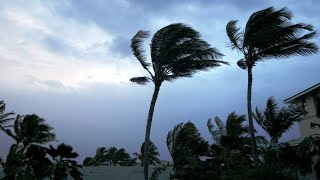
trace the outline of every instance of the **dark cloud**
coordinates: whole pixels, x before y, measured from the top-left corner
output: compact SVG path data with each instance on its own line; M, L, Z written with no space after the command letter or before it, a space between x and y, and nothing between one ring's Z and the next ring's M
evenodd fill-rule
M112 43L110 46L110 50L113 52L118 53L122 56L131 56L133 54L131 48L130 49L131 39L120 36L118 36Z

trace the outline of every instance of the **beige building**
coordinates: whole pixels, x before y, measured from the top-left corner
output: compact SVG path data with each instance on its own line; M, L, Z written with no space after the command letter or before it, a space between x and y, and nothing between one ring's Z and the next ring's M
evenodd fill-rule
M299 126L300 134L300 138L301 140L308 136L313 135L319 134L320 136L320 83L311 87L300 92L295 95L284 100L285 103L287 103L295 105L299 107L303 107L305 111L305 112L304 116L302 120L298 122Z

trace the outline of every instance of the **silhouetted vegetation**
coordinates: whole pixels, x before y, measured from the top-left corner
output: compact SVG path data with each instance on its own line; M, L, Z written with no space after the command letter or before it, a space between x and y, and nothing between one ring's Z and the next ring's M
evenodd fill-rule
M5 162L0 159L2 166L3 166L5 175L4 180L10 180L21 179L25 180L42 179L49 177L53 179L66 179L69 174L75 179L82 179L82 175L78 169L80 167L74 159L79 155L73 151L72 147L61 143L56 150L50 144L50 148L47 147L47 144L55 140L55 134L52 127L45 123L45 120L34 114L25 116L17 115L16 118L8 117L14 115L13 113L4 113L4 103L1 101L1 130L4 132L16 142L11 146ZM51 159L47 157L51 155Z
M284 8L276 11L272 6L254 13L250 16L243 31L242 31L236 26L237 20L233 20L228 23L226 27L226 31L229 38L231 48L239 52L244 56L237 63L240 68L247 70L248 74L247 104L249 123L249 131L251 139L251 145L253 157L257 167L258 163L258 157L254 131L251 102L252 88L252 69L257 63L271 59L277 59L284 58L296 55L308 55L318 53L318 48L316 44L309 41L316 35L313 26L301 23L294 24L291 22L292 14L288 9Z
M303 112L301 108L291 107L285 107L279 108L273 97L268 98L264 112L257 107L252 113L252 88L253 68L257 63L271 59L278 59L298 55L310 55L318 52L318 46L310 40L316 35L313 25L299 23L295 24L291 22L292 14L288 9L284 8L278 10L270 7L254 13L250 16L242 32L236 25L237 21L232 19L226 26L226 32L229 38L231 48L239 52L244 56L236 63L240 68L246 70L248 74L247 101L247 115L239 115L234 112L230 113L224 121L217 117L207 120L207 127L211 137L210 141L206 141L192 122L180 123L167 133L166 143L173 162L171 179L179 180L236 179L296 179L315 170L318 179L320 179L320 137L308 137L298 144L280 143L279 140L283 134L289 130L295 122L299 121ZM171 165L161 164L157 147L150 139L151 128L155 106L161 86L164 81L170 82L183 77L189 77L198 72L215 68L228 63L221 60L223 54L200 38L199 32L181 22L164 27L156 32L152 38L150 46L151 61L149 62L144 54L143 41L150 36L150 32L139 30L131 41L131 47L134 55L149 76L133 77L129 81L142 85L152 82L154 86L154 90L149 109L147 120L145 138L139 153L134 153L135 158L131 157L124 148L118 149L114 147L99 147L93 157L86 157L83 162L83 166L133 166L138 165L137 160L141 161L140 165L144 167L144 180L149 178L148 168L150 164L156 166L150 178L154 180ZM78 180L82 179L83 175L79 170L80 166L75 159L79 156L70 145L62 143L55 147L49 144L56 140L56 136L51 126L47 124L44 119L35 114L27 115L16 115L12 112L6 113L6 104L0 100L0 130L14 140L6 158L5 162L0 158L5 174L4 180L14 180L18 179L27 180L50 178L56 180L71 178ZM265 137L255 135L256 131L253 124L253 118L268 134L271 138L269 142ZM318 118L320 113L320 97L316 94L314 99ZM310 126L320 126L316 122Z
M131 46L133 53L144 69L149 73L150 77L135 77L129 80L135 83L142 85L152 82L154 85L154 91L151 102L148 115L145 135L144 172L145 180L148 180L148 161L147 161L149 154L148 150L150 139L150 134L153 115L154 110L159 91L161 86L164 81L171 81L183 77L190 77L197 72L206 70L220 66L222 64L228 64L221 60L222 54L216 48L211 48L209 44L201 39L199 33L192 28L180 23L177 24L172 24L161 29L155 33L151 41L150 49L151 55L151 63L148 62L144 54L143 45L143 41L149 36L149 32L140 30L132 39ZM153 73L150 70L150 65L152 65Z
M96 155L93 157L86 157L83 162L83 165L86 166L95 166L106 165L110 165L117 166L115 165L126 166L133 166L137 164L136 162L136 158L132 158L126 151L124 148L118 149L114 147L110 147L109 149L106 149L106 147L99 147L96 151Z
M150 141L148 149L149 154L148 159L148 164L152 165L156 165L161 163L160 158L159 160L159 155L160 155L157 148L153 142L151 141ZM145 155L144 157L145 147L145 141L141 146L140 153L134 153L134 154L137 158L138 159L141 161L141 166L143 166L145 161L144 162Z

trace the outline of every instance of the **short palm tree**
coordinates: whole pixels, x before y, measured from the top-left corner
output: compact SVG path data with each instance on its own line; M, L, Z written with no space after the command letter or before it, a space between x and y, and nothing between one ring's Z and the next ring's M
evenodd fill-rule
M73 148L70 146L63 143L57 146L57 148L54 148L54 147L50 145L49 150L48 148L47 152L51 157L54 162L53 163L52 167L50 168L52 173L51 174L51 178L53 178L53 180L66 180L69 174L71 176L76 180L78 180L82 179L83 174L80 172L78 168L82 167L74 160L79 155L75 152L73 152Z
M9 123L9 122L14 120L14 118L10 116L14 115L14 112L5 113L6 105L4 102L5 101L0 101L0 130L4 131L5 133L7 126L8 128L7 123Z
M92 157L86 157L83 161L83 166L93 166L94 164L94 158Z
M148 149L149 148L148 152L149 152L148 160L148 164L154 165L161 164L161 162L159 158L159 154L160 155L157 148L153 142L151 140L149 145ZM143 142L143 144L141 146L140 153L134 153L135 156L140 160L141 160L141 166L143 166L145 161L144 162L145 142Z
M189 122L177 124L173 129L174 130L169 131L167 135L167 141L166 141L168 149L172 157L173 161L174 176L179 179L202 179L197 176L203 172L199 172L202 168L201 164L202 164L201 156L206 156L208 149L208 144L201 136L198 130L194 124L189 121Z
M216 48L211 48L209 44L201 39L199 33L190 27L189 27L184 24L178 23L176 24L172 24L165 27L156 32L151 41L151 63L148 62L144 54L143 43L144 39L149 38L149 32L140 30L132 39L131 46L133 53L144 69L148 72L149 76L147 77L136 77L129 79L133 82L142 85L152 82L154 85L154 90L149 110L147 121L145 137L146 148L145 159L148 159L148 149L150 138L150 134L153 115L154 110L159 91L161 86L164 81L172 81L181 77L191 77L194 73L216 67L227 63L221 60L222 55ZM148 161L144 161L144 176L145 180L148 180ZM153 73L149 70L151 65Z
M118 149L115 147L110 147L108 150L107 155L106 153L107 160L109 163L114 165L115 167L117 163L118 163L117 156Z
M100 147L96 150L96 154L93 158L93 164L96 166L102 165L107 161L108 161L107 157L108 151L106 148L107 147Z
M45 123L45 120L34 114L30 115L25 115L24 117L19 115L16 118L14 124L13 130L13 133L11 129L6 129L6 131L5 132L15 140L17 145L23 147L25 150L29 145L34 144L45 144L54 140L55 139L55 135L52 127Z
M282 135L284 133L289 130L292 125L296 122L302 119L301 114L302 116L302 112L300 108L288 107L284 107L280 109L278 109L277 103L273 97L271 97L267 100L266 109L262 113L256 106L256 112L252 114L254 118L261 127L268 133L271 138L270 143L270 145L275 145L278 143L279 139Z
M251 100L252 90L252 68L259 62L275 58L277 59L297 55L308 55L318 53L318 48L316 44L309 41L311 39L316 35L313 26L301 23L295 24L291 23L292 13L285 8L276 11L273 7L270 7L256 12L251 15L248 20L244 30L242 32L236 25L237 21L233 20L228 23L226 27L226 31L231 43L231 48L237 50L243 54L243 58L238 61L237 63L240 68L247 70L248 75L247 105L252 153L256 166L258 161L252 114Z
M215 154L220 154L222 159L223 159L227 166L231 163L235 164L232 158L235 156L242 156L247 154L248 150L247 148L249 144L250 140L248 137L248 127L243 123L247 120L245 115L237 115L234 111L228 115L225 124L219 117L215 117L215 125L211 122L211 118L207 122L207 126L210 134L215 143L212 147L216 151ZM261 136L257 136L256 140L261 145L266 143L265 137Z

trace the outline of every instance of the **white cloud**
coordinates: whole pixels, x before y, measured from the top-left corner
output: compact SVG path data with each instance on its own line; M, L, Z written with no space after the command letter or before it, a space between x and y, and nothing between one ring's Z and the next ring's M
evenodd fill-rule
M116 57L107 47L112 43L114 36L92 22L85 22L81 23L72 19L63 17L50 10L44 3L34 2L22 6L6 4L3 10L0 14L0 33L5 36L0 37L0 73L1 77L7 77L0 79L0 83L12 88L19 88L33 90L52 90L62 87L71 90L85 88L92 83L121 84L128 82L130 77L140 74L140 68L132 59ZM52 49L48 48L47 38L53 39L56 44ZM59 82L63 86L50 86L53 82ZM57 52L62 49L65 53ZM58 51L53 51L55 47Z

